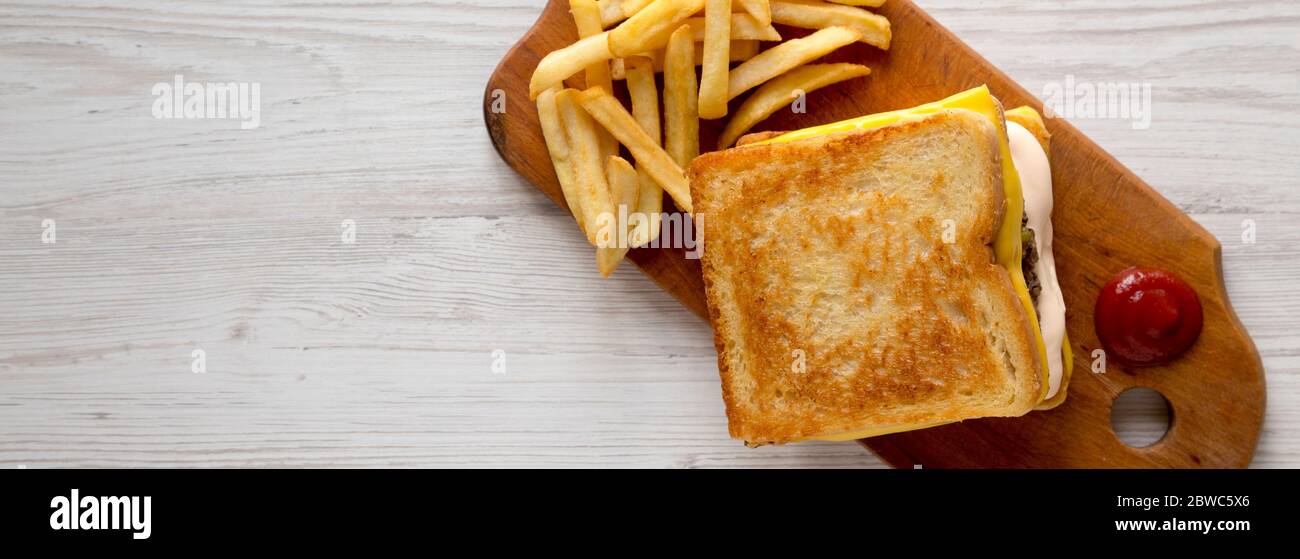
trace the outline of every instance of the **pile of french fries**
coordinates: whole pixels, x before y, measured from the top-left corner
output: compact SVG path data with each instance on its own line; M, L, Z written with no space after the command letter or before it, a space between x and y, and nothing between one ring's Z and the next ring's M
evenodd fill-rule
M530 96L536 103L543 134L566 202L590 243L596 246L599 272L608 277L630 250L659 238L664 191L685 213L693 210L685 170L700 152L699 121L727 118L730 101L753 89L727 122L715 147L725 150L750 129L806 92L870 73L868 67L850 63L808 64L845 45L861 41L887 51L891 37L889 20L863 8L881 6L882 0L569 0L579 40L541 59L530 80ZM802 38L783 41L774 24L817 30ZM614 95L613 82L625 81L631 106L630 112ZM662 112L656 73L663 73ZM635 164L621 157L625 147ZM776 43L763 50L761 42ZM583 87L569 87L580 79Z

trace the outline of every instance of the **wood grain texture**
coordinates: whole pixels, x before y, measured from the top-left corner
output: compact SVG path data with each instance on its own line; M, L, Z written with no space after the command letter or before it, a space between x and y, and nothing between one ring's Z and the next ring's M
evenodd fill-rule
M629 266L603 282L570 218L500 162L482 125L482 87L496 63L541 13L541 1L391 3L359 1L300 5L265 2L7 2L0 9L0 261L0 466L724 466L878 466L853 444L818 444L749 450L727 439L708 327ZM1270 399L1254 466L1300 466L1300 303L1294 281L1300 274L1300 202L1297 191L1300 109L1296 35L1300 8L1283 1L1213 3L1143 0L1122 7L1100 0L1071 2L935 0L921 6L1033 93L1071 73L1086 80L1148 81L1156 88L1152 130L1133 132L1126 121L1088 120L1073 122L1223 242L1225 281L1234 307L1255 339L1268 374ZM262 83L262 127L245 131L231 121L159 121L150 116L151 86L180 72L195 79ZM206 349L208 374L190 374L190 352ZM40 244L41 220L57 221L58 243ZM357 244L340 243L340 221L357 221ZM1239 241L1246 218L1259 226L1256 244ZM506 351L507 374L491 373L494 349Z

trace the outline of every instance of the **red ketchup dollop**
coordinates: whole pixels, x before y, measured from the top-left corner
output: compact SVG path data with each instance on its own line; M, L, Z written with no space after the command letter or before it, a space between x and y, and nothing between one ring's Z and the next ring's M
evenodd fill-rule
M1095 329L1108 357L1123 365L1144 366L1164 364L1182 355L1193 345L1202 330L1203 312L1198 296L1189 285L1171 273L1160 269L1132 267L1121 272L1105 285L1098 296L1094 316Z

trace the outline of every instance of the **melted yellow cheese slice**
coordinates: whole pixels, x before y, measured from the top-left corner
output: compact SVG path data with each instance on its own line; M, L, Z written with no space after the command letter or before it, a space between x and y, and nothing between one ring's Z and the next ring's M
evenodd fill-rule
M1073 354L1067 332L1063 331L1061 347L1062 361L1062 374L1059 387L1056 394L1040 403L1035 410L1050 410L1060 405L1065 399L1068 385L1072 376L1073 366ZM1049 145L1037 136L1047 133L1040 114L1029 106L1023 106L1003 111L1007 121L1015 120L1023 125L1027 120L1034 125L1029 129L1049 159L1050 165L1050 154L1046 153L1049 149Z
M963 109L983 115L993 123L998 133L1006 204L1003 220L995 236L994 250L996 261L1007 270L1014 288L1025 309L1033 329L1042 367L1042 386L1039 401L1046 399L1049 388L1046 350L1034 305L1022 273L1021 222L1024 208L1020 180L1011 157L1001 103L992 96L987 86L980 86L945 99L909 109L875 114L787 133L760 143L783 143L835 133L879 128L907 119L922 117L946 110ZM932 427L952 422L881 426L842 433L808 437L803 440L845 441Z

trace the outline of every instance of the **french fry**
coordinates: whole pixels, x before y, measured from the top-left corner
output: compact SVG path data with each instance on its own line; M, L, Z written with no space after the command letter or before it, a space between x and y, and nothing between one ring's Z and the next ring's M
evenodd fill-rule
M698 106L699 118L708 119L717 119L726 116L728 108L728 93L729 53L731 30L731 0L705 0L705 32L700 79Z
M658 100L658 91L651 61L648 57L631 57L626 59L627 69L627 87L632 106L632 112L636 121L657 146L661 143L661 131Z
M686 168L699 153L699 129L698 96L694 60L694 43L691 39L689 27L684 25L672 34L665 53L664 88L665 148L679 167Z
M731 62L743 62L752 58L758 54L760 46L759 42L755 40L733 40L729 47L729 57ZM661 73L664 69L664 57L665 51L661 49L642 54L651 59L653 68L656 73ZM626 76L626 70L622 58L611 61L611 75L613 80L623 80ZM697 42L694 49L694 66L702 66L703 52L702 45Z
M606 179L597 128L590 115L580 104L580 92L570 89L565 89L556 94L556 101L566 133L574 175L575 192L581 212L581 222L589 242L594 245L597 241L598 218L602 213L613 214L614 205ZM599 88L592 88L588 91L604 91Z
M557 89L551 88L539 95L536 101L536 105L544 139L564 198L579 227L584 229L580 204L569 146L556 101Z
M663 190L645 171L638 169L638 213L642 215L643 219L631 223L633 230L630 234L630 246L634 248L645 246L660 235L663 206Z
M621 8L624 14L624 16L629 18L639 12L655 0L621 0Z
M570 8L579 37L584 38L602 33L599 8L595 0L570 0ZM585 71L585 87L600 87L612 94L613 90L609 61L600 61L587 67ZM619 154L618 144L608 132L601 130L599 134L601 138L602 152L606 156Z
M609 32L609 50L615 57L625 57L649 51L662 46L682 22L702 9L704 0L655 0Z
M861 36L856 30L846 27L834 26L819 30L803 38L789 40L759 54L732 70L729 76L729 98L733 98L748 90L809 61L819 58L840 47L857 41Z
M770 25L772 22L772 13L768 0L738 0L738 2L745 12L756 18L759 22L765 25Z
M599 0L598 3L600 13L602 28L608 28L626 19L622 6L622 0Z
M593 64L612 59L613 55L609 52L609 42L608 35L612 32L604 32L580 40L568 46L551 52L540 61L530 80L530 99L535 99L544 90L562 85L562 81L581 72Z
M586 38L602 33L599 8L595 0L570 0L570 7L577 31L580 38ZM586 87L603 86L609 92L613 92L609 71L609 64L607 60L602 60L586 67L585 72Z
M885 2L885 0L828 0L831 2L845 5L863 7L881 7Z
M829 3L818 0L770 0L773 22L796 27L811 29L823 29L833 26L849 27L857 31L861 36L860 41L885 50L889 49L892 35L889 21L884 17L860 8Z
M632 57L626 59L627 71L627 84L634 118L657 146L661 144L661 131L658 93L652 61L644 57ZM638 162L637 167L639 183L637 211L645 215L645 219L635 224L634 230L630 234L631 246L640 247L659 236L663 196L663 190L650 176L643 165Z
M730 19L730 39L740 40L780 41L781 37L778 31L769 24L761 24L752 16L742 13L732 13ZM691 17L684 22L691 26L693 39L698 43L705 40L706 17Z
M664 149L659 147L622 105L617 99L598 88L590 88L580 93L578 99L584 109L598 122L613 134L628 149L639 164L644 165L649 174L674 200L683 211L691 212L692 208L689 189L685 173L673 160Z
M727 124L718 141L718 150L725 149L752 127L792 102L799 93L807 93L828 85L849 79L868 75L871 71L865 66L846 63L835 64L815 64L799 67L765 83L754 92L737 110Z
M629 249L629 235L626 218L637 212L636 204L638 199L638 175L631 165L619 156L609 156L606 165L606 177L617 212L606 216L602 216L598 237L597 259L598 269L602 276L608 277L624 258Z

